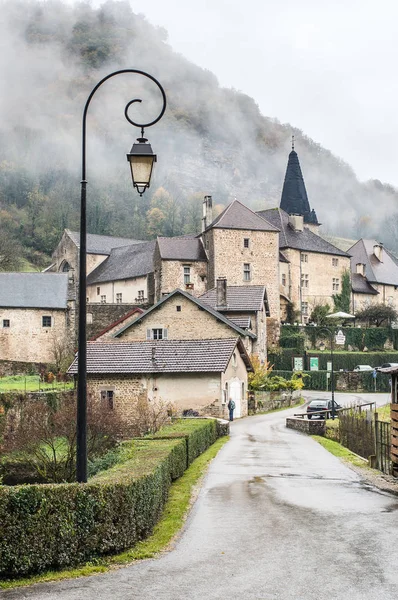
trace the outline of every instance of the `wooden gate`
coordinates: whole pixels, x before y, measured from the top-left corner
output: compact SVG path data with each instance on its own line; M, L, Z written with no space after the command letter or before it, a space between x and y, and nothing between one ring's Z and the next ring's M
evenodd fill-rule
M392 461L391 454L392 450L391 441L391 426L389 422L379 421L377 413L374 414L375 437L376 463L377 469L387 474L392 474L391 459Z

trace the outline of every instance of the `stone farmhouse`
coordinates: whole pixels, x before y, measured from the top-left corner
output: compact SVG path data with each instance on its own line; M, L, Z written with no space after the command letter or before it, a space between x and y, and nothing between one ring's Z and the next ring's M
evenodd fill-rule
M236 417L246 416L247 412L247 372L253 370L250 361L240 337L231 338L196 340L180 340L168 339L131 342L107 343L92 342L88 344L87 363L87 376L89 393L120 413L126 426L125 434L128 434L128 425L134 421L136 404L141 400L159 401L173 404L178 411L193 409L202 414L226 417L228 398L234 399L236 406L235 413ZM73 374L77 374L77 359L68 370Z
M68 344L74 339L75 323L75 300L74 287L69 284L68 273L0 273L0 360L9 361L39 363L56 363L56 356L68 351Z
M371 304L376 303L382 303L393 307L398 310L398 261L392 253L384 247L382 243L376 241L371 239L360 239L348 251L351 255L352 299L352 305L354 313L365 308Z

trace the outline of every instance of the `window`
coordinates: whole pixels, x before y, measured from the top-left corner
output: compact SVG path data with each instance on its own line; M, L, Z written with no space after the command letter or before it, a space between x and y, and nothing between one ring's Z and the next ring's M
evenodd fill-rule
M105 304L106 302L106 295L101 295L101 303Z
M116 293L116 303L122 303L122 293Z
M147 329L147 340L158 340L167 339L167 329L158 327L160 328L157 328Z
M181 312L181 305L177 305L176 307L176 311L179 312Z
M286 286L286 274L282 274L281 279L283 287L284 286Z
M185 285L191 283L190 276L190 266L184 266L183 269L184 279L184 283Z
M138 301L143 301L144 299L144 290L139 290L138 293Z
M244 238L244 248L249 248L250 239L248 238Z
M302 252L301 257L301 262L306 263L308 262L308 254L303 254Z
M332 287L333 291L338 291L339 289L339 279L337 278L333 278L332 283Z
M100 295L100 287L98 287L96 288L97 294L98 295Z
M10 326L10 320L8 319L3 319L3 328L9 328Z
M302 302L301 307L302 315L307 316L308 314L308 302Z
M42 319L42 327L51 327L52 325L52 317L50 316L43 316Z
M104 404L110 409L114 409L114 390L102 390L101 393L101 399Z
M308 288L309 284L309 278L308 274L301 274L301 287L304 288Z
M334 267L338 267L338 258L332 258L332 266Z
M251 279L251 265L248 263L244 263L243 270L243 280L246 281L250 281Z

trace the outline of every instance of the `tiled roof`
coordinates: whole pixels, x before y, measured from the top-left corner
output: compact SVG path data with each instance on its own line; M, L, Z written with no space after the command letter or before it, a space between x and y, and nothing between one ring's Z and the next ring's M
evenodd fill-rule
M104 282L129 279L146 275L154 271L153 262L153 258L156 241L151 241L139 244L112 249L108 258L87 276L87 284L91 285Z
M304 226L303 231L296 231L291 228L289 224L289 216L286 212L279 208L275 208L259 212L259 214L272 223L280 230L279 241L279 245L280 249L291 248L303 251L313 252L348 257L347 253L334 246Z
M98 254L110 254L111 249L124 246L143 243L142 241L133 239L93 234L88 233L86 242L87 248L87 253ZM78 248L80 247L80 233L78 232L71 231L67 229L66 232Z
M200 308L211 314L218 320L229 326L240 335L250 337L256 339L256 336L252 333L241 329L221 313L213 309L210 305L182 290L177 289L165 296L154 305L144 312L134 323L130 323L118 330L113 336L115 338L120 336L125 331L139 322L143 321L146 317L165 303L171 298L178 294L181 295L195 304Z
M390 285L398 285L398 266L395 258L384 246L382 252L382 261L379 261L374 254L374 246L380 244L376 240L368 239L361 239L348 250L351 255L351 268L352 272L356 273L356 264L361 263L366 265L365 272L366 279L371 283L378 283Z
M365 277L360 274L356 273L352 273L351 277L352 285L352 291L355 293L360 293L376 295L379 293L367 280Z
M303 215L305 223L319 224L314 210L311 211L308 199L304 181L297 153L293 149L289 155L288 163L281 197L280 208L289 214Z
M89 342L87 346L87 374L157 373L225 372L233 352L238 344L239 351L249 370L252 370L250 361L239 338L233 339L193 340L164 340L141 342L127 342L109 343ZM77 355L68 372L76 375L78 369Z
M207 230L214 228L237 229L249 230L270 231L277 231L277 228L266 220L260 215L255 213L238 201L235 200L223 210L220 214L207 228Z
M238 317L234 316L229 319L235 324L242 329L249 329L251 326L251 320L249 316L243 317Z
M160 255L162 259L169 260L206 261L207 257L202 244L201 238L197 238L196 236L182 236L178 237L158 237L157 239Z
M51 273L20 272L16 273L0 273L0 307L63 309L67 308L68 292L68 273Z
M266 294L266 290L265 286L251 285L253 286L227 286L227 308L220 309L223 313L228 311L233 312L252 312L259 311L265 301ZM217 306L217 292L215 287L199 297L199 300L215 309Z

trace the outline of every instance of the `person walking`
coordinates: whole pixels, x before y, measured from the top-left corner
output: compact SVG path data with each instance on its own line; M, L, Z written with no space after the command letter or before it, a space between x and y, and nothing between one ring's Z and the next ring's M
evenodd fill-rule
M235 407L235 401L230 398L227 407L228 405L229 415L229 420L232 421L233 421L233 414Z

